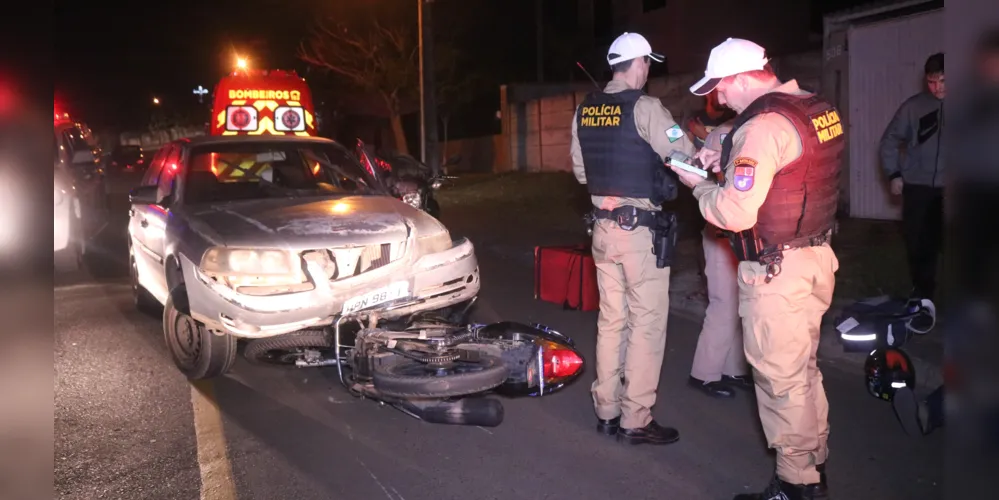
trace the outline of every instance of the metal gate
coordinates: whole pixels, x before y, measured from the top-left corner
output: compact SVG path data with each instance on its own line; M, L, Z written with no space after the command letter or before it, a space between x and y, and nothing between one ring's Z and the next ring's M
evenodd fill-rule
M901 102L923 89L923 69L926 58L930 55L944 50L944 28L943 11L938 10L849 28L848 41L849 74L850 216L858 218L897 220L901 219L901 200L890 195L887 181L882 173L878 149L882 134Z

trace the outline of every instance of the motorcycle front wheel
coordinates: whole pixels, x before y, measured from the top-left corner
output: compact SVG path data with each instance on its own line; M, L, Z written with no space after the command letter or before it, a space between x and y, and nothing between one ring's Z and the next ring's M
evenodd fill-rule
M442 364L433 364L425 363L406 357L398 356L373 367L373 384L378 391L386 395L402 398L438 398L462 396L481 393L497 387L507 380L510 371L498 357L484 356L476 361L458 361Z

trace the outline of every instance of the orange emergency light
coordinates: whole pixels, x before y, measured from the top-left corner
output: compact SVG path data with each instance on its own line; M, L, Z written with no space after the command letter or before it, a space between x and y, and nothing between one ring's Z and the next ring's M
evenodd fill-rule
M293 71L273 70L248 70L242 69L225 76L215 87L210 135L279 135L312 136L316 135L316 118L310 89L304 80Z

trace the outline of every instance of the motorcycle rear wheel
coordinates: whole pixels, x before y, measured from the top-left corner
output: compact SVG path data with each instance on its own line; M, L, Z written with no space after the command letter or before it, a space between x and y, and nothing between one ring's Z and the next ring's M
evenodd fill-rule
M431 365L402 356L398 357L375 366L373 370L373 384L378 391L388 396L404 398L438 398L462 396L481 393L501 385L509 377L509 371L501 359L490 356L484 356L476 362L457 361L443 365Z

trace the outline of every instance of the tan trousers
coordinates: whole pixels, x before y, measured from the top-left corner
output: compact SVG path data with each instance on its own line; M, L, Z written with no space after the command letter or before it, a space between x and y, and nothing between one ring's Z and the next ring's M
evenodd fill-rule
M691 376L706 382L720 381L722 375L741 376L748 374L749 367L745 360L741 320L739 316L739 290L736 275L738 261L727 238L717 238L718 230L715 226L708 224L702 233L702 241L705 263L705 274L709 300L694 356L691 372Z
M594 228L592 248L600 294L600 306L596 352L596 379L591 388L596 413L599 419L611 419L621 415L621 426L628 429L645 427L652 420L651 409L655 403L665 349L669 299L670 268L656 269L656 257L652 253L652 236L649 228L639 227L631 231L622 230L612 221L598 219Z
M743 320L745 354L754 371L759 414L770 447L777 451L777 474L783 480L797 484L818 483L820 477L814 466L825 463L828 453L828 404L822 383L823 378L816 364L816 354L819 343L821 318L830 306L834 289L838 261L830 246L785 250L780 273L769 283L764 282L766 272L763 266L754 262L741 262L738 267L740 296L739 312Z

